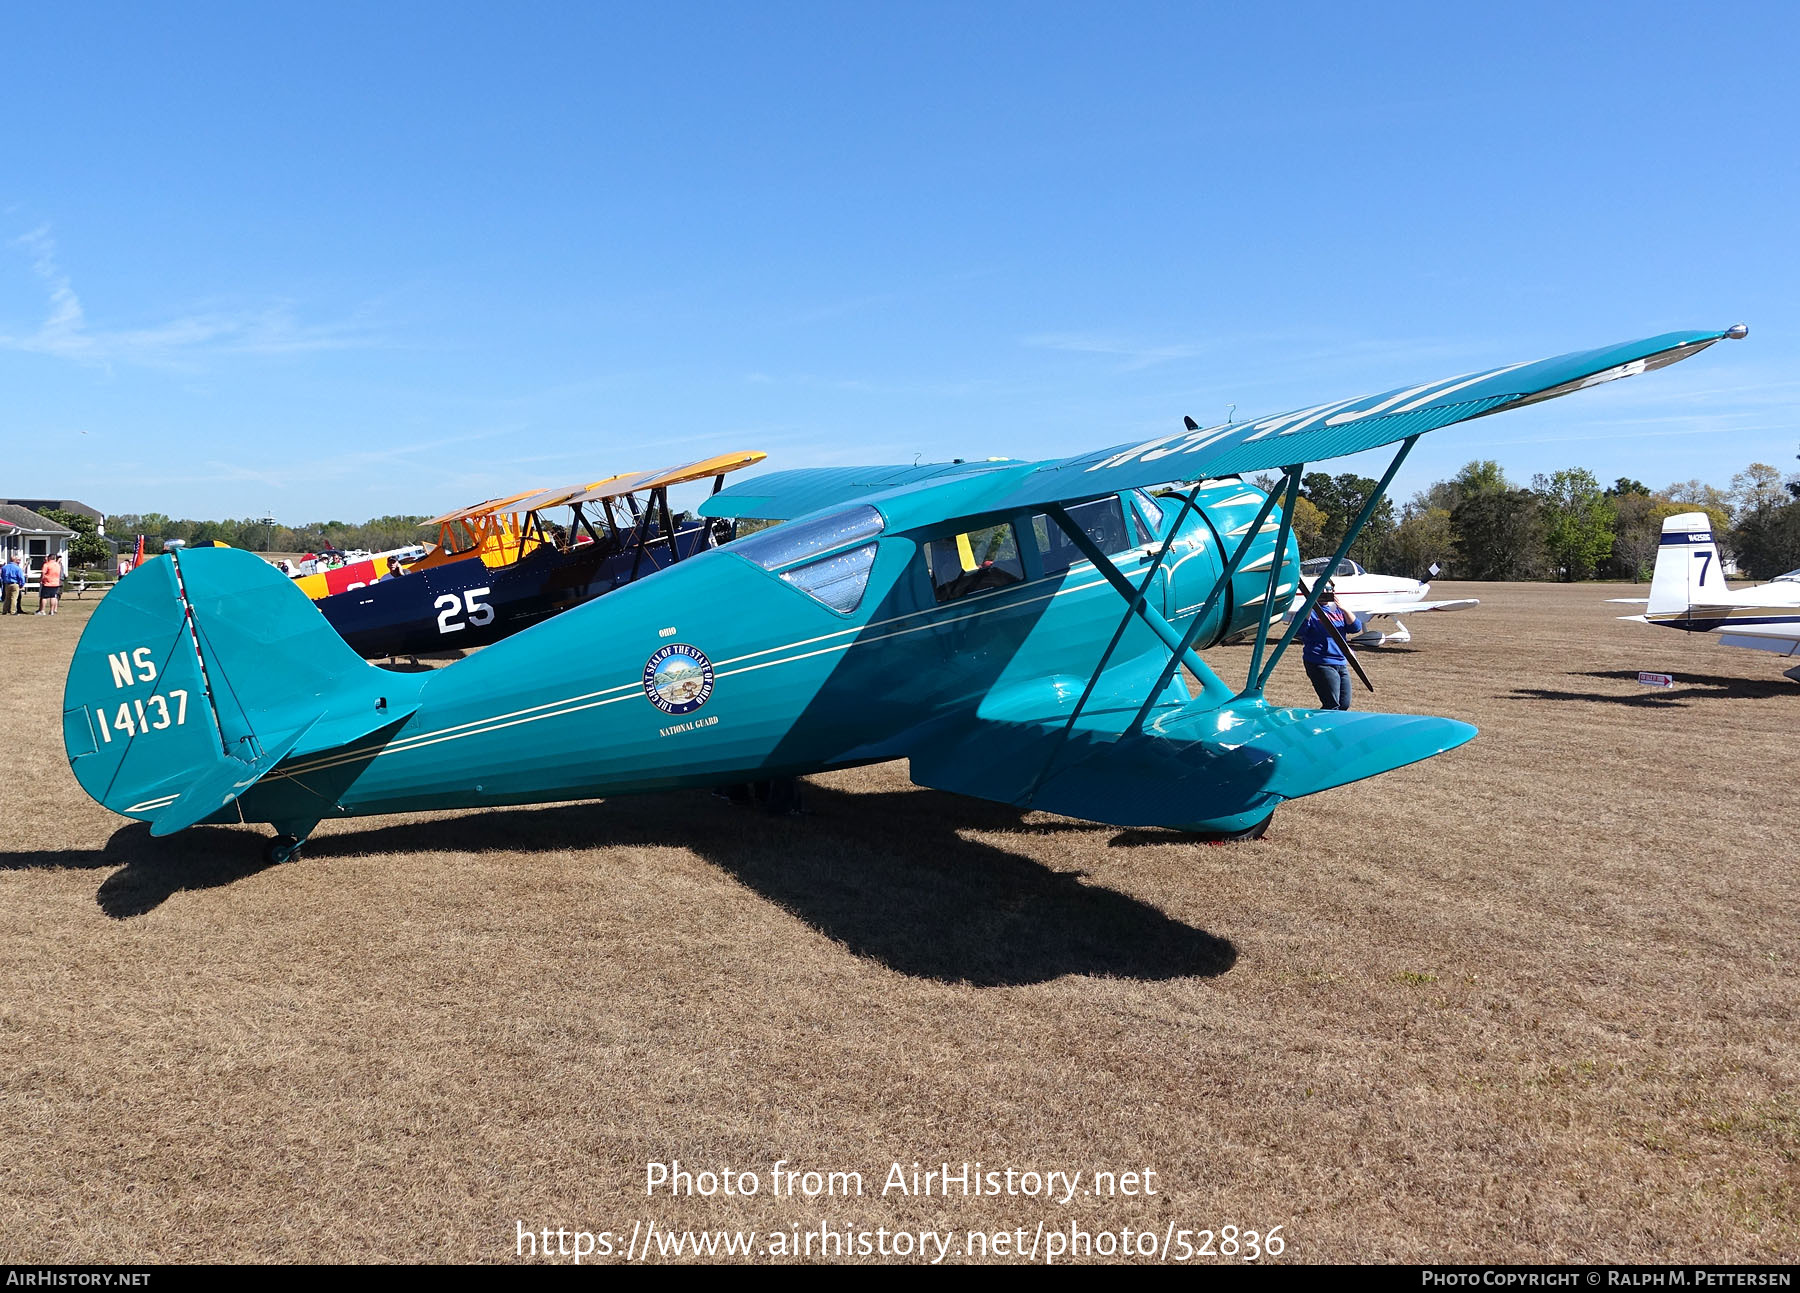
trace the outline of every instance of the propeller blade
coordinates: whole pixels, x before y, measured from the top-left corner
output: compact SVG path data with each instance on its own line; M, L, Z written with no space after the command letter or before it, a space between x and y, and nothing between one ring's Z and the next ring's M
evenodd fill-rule
M1319 617L1343 653L1350 667L1363 684L1366 690L1373 694L1376 690L1368 676L1362 667L1354 650L1337 626L1328 616L1319 613ZM1303 594L1310 595L1310 588L1302 578L1298 583Z

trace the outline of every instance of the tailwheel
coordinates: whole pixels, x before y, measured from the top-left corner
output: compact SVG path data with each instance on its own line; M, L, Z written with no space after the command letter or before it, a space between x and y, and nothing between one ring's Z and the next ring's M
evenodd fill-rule
M282 834L267 842L263 851L264 861L271 865L279 865L290 861L297 857L304 843L303 839L290 834Z

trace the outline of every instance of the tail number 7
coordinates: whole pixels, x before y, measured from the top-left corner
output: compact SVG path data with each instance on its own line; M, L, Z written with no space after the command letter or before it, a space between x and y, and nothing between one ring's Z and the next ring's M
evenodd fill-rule
M1704 584L1706 577L1713 555L1714 554L1710 551L1698 552L1694 555L1702 559L1702 564L1700 573L1697 581Z
M492 593L488 586L466 590L460 595L449 593L440 596L432 603L438 611L437 624L440 636L459 631L471 625L481 627L493 622L495 615L493 607L480 599Z

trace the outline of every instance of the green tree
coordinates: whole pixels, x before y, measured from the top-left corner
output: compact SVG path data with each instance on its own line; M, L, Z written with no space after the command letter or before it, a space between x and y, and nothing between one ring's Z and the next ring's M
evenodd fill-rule
M1461 578L1484 580L1512 580L1536 578L1544 572L1546 560L1539 523L1541 502L1531 490L1509 488L1471 493L1450 512L1450 524L1457 560L1456 570Z
M1510 492L1514 487L1496 460L1471 460L1453 476L1449 483L1455 495L1455 501L1459 502L1480 494Z
M1680 508L1662 496L1645 492L1632 491L1612 494L1615 517L1613 546L1607 573L1636 582L1650 578L1660 543L1662 520L1670 507Z
M1616 515L1613 501L1605 495L1593 474L1584 468L1571 468L1533 478L1533 491L1540 499L1544 546L1558 578L1568 582L1593 577L1600 563L1612 553Z
M1449 514L1466 500L1484 494L1504 493L1514 488L1497 462L1490 460L1473 460L1466 464L1450 479L1436 482L1414 496L1413 505L1429 510L1439 510Z
M1764 507L1748 516L1734 531L1737 558L1748 578L1766 580L1800 567L1800 500L1777 506Z
M1454 562L1455 545L1450 510L1432 506L1421 495L1402 507L1400 519L1389 539L1384 557L1384 572L1408 578L1428 579L1431 565Z
M1305 496L1296 496L1294 512L1291 524L1302 558L1329 554L1336 548L1326 549L1322 539L1325 523L1324 513Z
M50 509L41 513L45 518L76 532L69 545L69 556L72 566L97 566L109 564L112 557L112 548L98 533L98 522L84 514L58 509Z
M1323 514L1319 537L1319 554L1328 556L1334 552L1379 484L1374 479L1347 472L1333 476L1322 473L1308 473L1302 480L1301 494ZM1348 554L1364 565L1377 565L1385 544L1396 523L1392 500L1383 497Z
M1786 505L1792 499L1783 484L1779 469L1768 464L1753 461L1745 471L1738 473L1732 478L1730 496L1735 519L1741 523L1750 516L1761 511Z

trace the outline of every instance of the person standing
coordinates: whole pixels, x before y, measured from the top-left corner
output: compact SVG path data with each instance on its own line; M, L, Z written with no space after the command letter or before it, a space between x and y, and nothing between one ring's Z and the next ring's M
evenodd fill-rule
M23 569L15 557L9 554L0 569L0 587L3 591L3 601L0 605L0 614L22 614L25 588L27 580Z
M57 613L63 579L63 571L62 562L54 555L47 556L40 569L40 600L37 614L53 616Z
M1326 621L1344 635L1362 631L1364 620L1338 605L1333 588L1328 584L1317 605L1298 634L1303 647L1302 659L1307 674L1319 698L1321 708L1329 710L1347 710L1351 709L1352 691L1348 660Z

